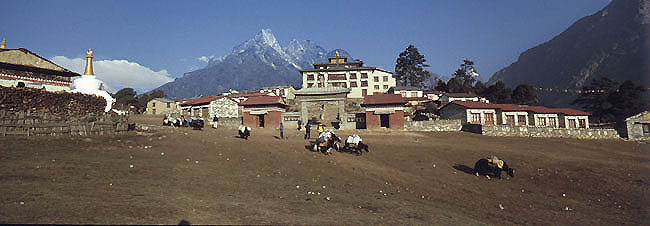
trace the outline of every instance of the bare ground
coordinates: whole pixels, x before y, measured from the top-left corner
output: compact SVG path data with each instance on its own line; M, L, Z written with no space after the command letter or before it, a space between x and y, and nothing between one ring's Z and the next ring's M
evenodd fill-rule
M307 143L295 128L286 128L287 140L277 139L279 131L272 129L256 129L249 140L237 139L235 130L206 128L202 131L158 126L160 118L137 116L130 121L151 125L149 131L100 136L18 137L0 137L0 223L135 224L176 224L183 219L195 224L262 224L455 225L650 225L650 144L615 140L595 140L489 137L468 133L400 132L358 132L370 146L370 152L360 156L339 152L328 156L306 150ZM516 170L516 177L490 180L467 173L477 159L489 155L501 156ZM340 136L345 137L353 132L339 132Z

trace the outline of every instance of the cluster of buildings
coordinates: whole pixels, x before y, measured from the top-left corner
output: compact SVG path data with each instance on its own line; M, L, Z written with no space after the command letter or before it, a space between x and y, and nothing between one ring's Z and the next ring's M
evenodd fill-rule
M313 64L314 68L302 70L303 88L299 89L289 86L266 87L252 92L242 92L232 91L216 96L195 98L178 104L178 112L183 115L202 118L208 121L215 116L221 118L240 118L238 122L253 127L266 127L277 128L281 122L287 125L295 125L300 127L306 123L320 123L339 129L390 129L403 130L406 121L414 120L415 112L429 103L436 103L438 114L433 118L443 120L460 120L463 124L502 125L559 128L589 128L589 113L569 108L550 108L539 106L523 106L511 104L493 104L483 97L466 93L448 93L436 91L426 91L418 87L396 86L396 80L390 72L374 67L365 66L361 61L348 62L347 57L337 55L329 58L327 63Z
M509 104L491 104L487 99L473 94L426 91L418 87L398 86L391 72L375 67L365 66L362 61L349 62L347 57L337 55L329 58L327 63L313 64L313 69L301 70L303 84L301 90L290 86L265 87L255 91L239 92L234 90L214 96L202 97L186 100L174 100L166 98L156 98L149 102L145 113L155 115L174 114L203 119L209 122L214 117L253 127L264 127L277 128L281 122L288 126L294 125L300 128L306 123L321 123L337 129L380 129L403 130L407 121L418 120L415 113L429 103L435 103L437 115L427 115L426 119L447 120L459 120L466 125L501 125L577 129L589 129L589 113L569 108L549 108L541 106L524 106ZM25 49L6 49L4 38L0 47L0 86L11 87L30 87L50 91L81 92L104 97L107 101L107 110L114 99L102 89L103 83L95 77L92 71L92 51L88 51L86 70L83 76L62 67ZM645 112L628 119L628 137L650 137L650 114ZM75 91L70 88L74 77L80 77L74 81Z

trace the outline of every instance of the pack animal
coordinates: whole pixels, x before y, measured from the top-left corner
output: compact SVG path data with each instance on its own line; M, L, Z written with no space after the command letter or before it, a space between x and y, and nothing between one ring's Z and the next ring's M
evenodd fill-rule
M250 127L248 127L241 125L238 130L239 136L239 137L247 140L250 135L250 131L251 131Z
M315 142L313 147L313 151L319 151L326 155L327 155L331 152L329 150L332 148L338 151L340 147L339 143L343 142L340 139L334 132L330 131L323 131L319 136Z
M358 155L362 155L364 149L367 152L369 152L368 145L364 143L360 136L359 136L355 134L353 135L348 137L345 142L344 147L340 150L353 152Z
M500 159L495 156L490 156L490 157L479 159L475 164L474 169L474 173L476 176L483 175L487 176L489 178L490 176L495 177L501 179L501 172L504 171L511 177L514 177L514 169L509 167L505 161Z
M192 129L195 130L202 130L200 129L204 128L204 122L203 120L199 120L195 119L190 122L190 127L194 128Z

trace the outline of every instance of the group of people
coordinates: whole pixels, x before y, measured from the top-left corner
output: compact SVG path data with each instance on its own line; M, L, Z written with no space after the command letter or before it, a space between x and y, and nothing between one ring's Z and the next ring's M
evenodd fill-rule
M305 134L304 139L310 139L311 126L309 122L308 121L305 125ZM319 135L325 131L325 126L321 123L319 123L317 127L317 131Z

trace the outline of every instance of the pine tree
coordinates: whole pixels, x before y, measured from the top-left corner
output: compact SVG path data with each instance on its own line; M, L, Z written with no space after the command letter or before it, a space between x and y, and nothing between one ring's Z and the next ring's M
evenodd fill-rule
M476 81L475 76L479 76L478 75L474 68L474 62L466 59L464 61L452 76L450 80L447 85L448 85L449 92L460 93L469 93L473 91L473 86Z
M497 81L496 83L490 86L486 89L484 93L484 97L488 99L492 103L498 103L500 104L511 103L511 93L512 93L511 89L505 87L505 84L501 81Z
M447 84L442 80L438 80L436 86L435 85L434 90L440 91L442 92L446 92L448 91Z
M617 85L618 83L606 77L596 78L592 79L589 85L583 86L581 94L571 103L574 105L579 105L588 112L592 113L592 117L599 122L606 122L614 120L615 116L611 110L613 106L609 99L609 95L616 92Z
M537 104L538 102L538 95L532 85L528 84L519 84L513 91L512 96L512 100L515 104L530 105Z
M426 60L423 55L420 54L417 48L416 49L413 45L409 45L404 52L400 53L396 61L395 72L395 77L399 84L409 86L423 87L424 86L423 82L428 79L431 75L430 71L424 70L424 67L428 67L430 65L425 64Z

